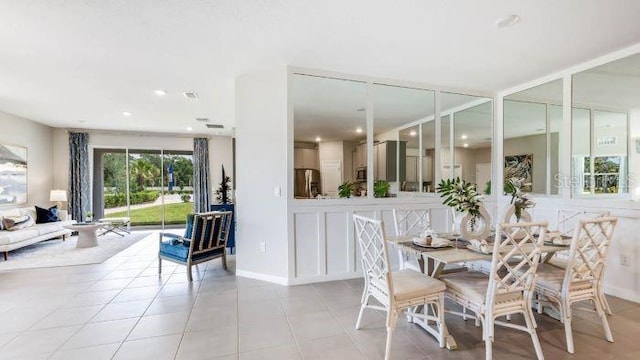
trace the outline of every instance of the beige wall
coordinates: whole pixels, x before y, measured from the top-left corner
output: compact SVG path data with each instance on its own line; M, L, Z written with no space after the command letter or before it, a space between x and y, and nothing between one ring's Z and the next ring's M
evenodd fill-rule
M22 146L27 148L28 165L27 192L27 203L19 206L30 206L34 205L47 206L51 204L49 201L49 192L54 188L53 173L53 163L54 155L52 154L53 138L53 129L49 127L22 117L0 112L0 126L3 130L0 133L0 143L12 145ZM12 205L4 205L3 208L12 207Z

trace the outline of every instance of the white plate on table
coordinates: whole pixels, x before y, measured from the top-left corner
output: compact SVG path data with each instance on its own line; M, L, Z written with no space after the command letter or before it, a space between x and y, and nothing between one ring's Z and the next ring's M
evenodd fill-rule
M480 249L471 245L467 245L466 248L472 251L483 254L490 255L492 254L492 252L491 250L487 252L483 251Z
M454 246L450 243L434 245L428 244L430 245L428 245L424 243L412 241L413 244L420 247L427 248L440 248L451 247Z

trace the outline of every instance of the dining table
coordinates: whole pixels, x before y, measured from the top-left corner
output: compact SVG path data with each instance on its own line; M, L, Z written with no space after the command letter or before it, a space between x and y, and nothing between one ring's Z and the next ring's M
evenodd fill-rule
M396 247L399 252L413 256L417 258L420 269L423 273L434 278L438 278L446 271L445 266L453 264L463 264L481 260L492 261L492 254L469 249L469 241L460 238L454 234L441 234L440 236L451 239L451 245L446 247L428 247L417 245L413 243L414 236L386 236L385 240ZM542 255L540 262L548 262L556 252L565 251L570 248L565 245L556 245L545 242L541 248ZM428 332L437 338L438 336L438 330L432 322L409 316L412 322L422 327ZM447 349L452 350L456 349L457 345L453 336L445 329L445 341ZM433 308L423 307L422 311L433 312ZM486 239L492 248L493 236ZM464 268L457 268L452 271L467 270Z

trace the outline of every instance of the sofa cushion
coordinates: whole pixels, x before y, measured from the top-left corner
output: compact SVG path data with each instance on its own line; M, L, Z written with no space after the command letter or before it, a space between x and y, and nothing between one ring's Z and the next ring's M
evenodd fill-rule
M34 221L32 217L28 215L22 215L17 217L11 216L5 216L2 221L3 223L3 227L5 230L12 231L20 230L34 225Z
M35 206L36 218L36 224L48 223L55 222L59 221L59 211L57 205L55 205L47 209Z
M37 237L39 236L39 232L34 228L30 228L17 231L0 231L0 245L7 245L20 242L26 240Z
M39 235L44 235L62 230L62 225L61 227L60 222L53 222L55 223L51 223L37 224L29 229L33 229L37 231Z

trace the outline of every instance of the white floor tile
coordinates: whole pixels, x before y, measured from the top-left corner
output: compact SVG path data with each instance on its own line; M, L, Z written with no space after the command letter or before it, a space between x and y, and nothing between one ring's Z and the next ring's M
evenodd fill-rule
M126 340L135 340L145 338L180 333L184 332L189 314L188 312L183 312L179 313L175 313L152 315L142 317L129 336Z
M49 359L54 360L110 360L118 349L121 344L117 343L115 344L102 345L83 348L68 350L61 350L53 354Z
M62 349L71 349L106 344L118 343L124 341L124 340L135 325L138 319L127 319L93 323L89 323L87 324L62 346Z
M183 334L181 334L162 336L124 342L116 354L113 360L170 360L174 359L179 344Z

